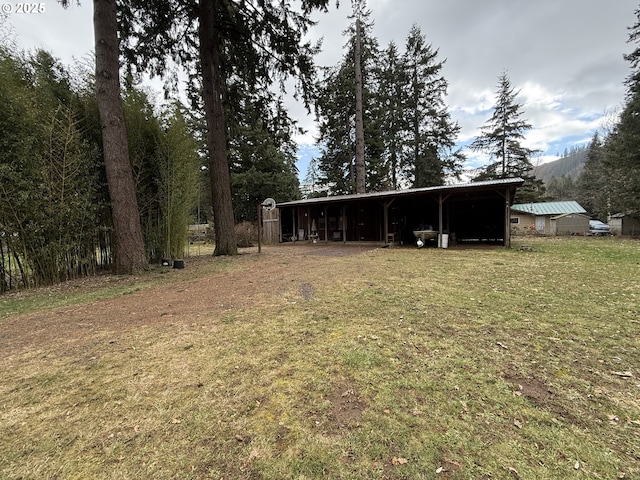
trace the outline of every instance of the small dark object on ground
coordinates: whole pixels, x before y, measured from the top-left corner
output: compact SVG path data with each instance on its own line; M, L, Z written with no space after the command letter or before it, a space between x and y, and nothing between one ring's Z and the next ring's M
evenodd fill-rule
M176 269L183 269L185 266L184 260L174 260L173 264L173 268Z

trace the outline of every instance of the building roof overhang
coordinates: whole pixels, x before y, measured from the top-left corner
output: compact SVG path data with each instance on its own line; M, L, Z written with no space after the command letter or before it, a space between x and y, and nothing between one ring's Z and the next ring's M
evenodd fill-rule
M458 193L471 193L476 192L509 189L514 190L521 186L525 181L521 178L508 178L505 179L439 186L401 190L396 190L358 194L342 195L312 198L278 203L276 207L309 206L363 200L391 200L397 198L406 198L430 195Z

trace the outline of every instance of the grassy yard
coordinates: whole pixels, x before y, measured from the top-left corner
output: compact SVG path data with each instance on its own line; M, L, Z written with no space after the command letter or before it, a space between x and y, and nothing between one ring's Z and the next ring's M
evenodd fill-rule
M495 479L640 478L640 241L611 238L561 238L557 239L516 239L513 248L377 249L346 255L322 254L324 248L277 246L227 259L204 259L180 271L155 271L136 279L122 278L0 297L0 477L10 479L60 478L152 479ZM519 250L524 243L533 251Z

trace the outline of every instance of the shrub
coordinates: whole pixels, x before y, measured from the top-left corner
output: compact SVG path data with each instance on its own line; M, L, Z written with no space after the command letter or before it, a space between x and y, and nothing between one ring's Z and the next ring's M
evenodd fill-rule
M244 248L253 246L253 241L257 241L257 229L255 225L247 221L245 221L240 223L235 226L235 231L236 241L239 248Z

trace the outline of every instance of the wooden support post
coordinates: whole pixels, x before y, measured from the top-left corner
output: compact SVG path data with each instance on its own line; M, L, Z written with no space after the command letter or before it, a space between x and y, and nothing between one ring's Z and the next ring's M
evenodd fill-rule
M389 232L388 223L388 204L387 202L383 202L383 220L384 224L382 233L385 245L387 242L388 244L388 236Z
M444 196L440 193L438 200L439 219L438 234L438 246L442 246L444 230L443 207L444 202L450 198L451 194ZM447 230L449 230L449 211L447 211Z
M442 247L443 223L443 199L442 194L439 194L438 206L439 206L439 218L438 237L437 242L438 247Z
M511 221L510 217L511 213L510 212L511 204L510 191L507 187L505 194L505 220L504 243L506 248L511 248Z
M294 243L297 239L296 219L296 215L297 207L293 207L292 210L292 230L293 228L292 235L292 240Z
M328 243L329 238L328 235L329 235L328 230L328 208L326 205L324 208L324 229L325 233L324 237L324 241Z
M346 243L346 207L343 203L342 208L342 237L343 243Z
M258 232L258 253L261 253L262 228L262 205L260 202L257 206L257 220L258 226L257 224Z
M383 237L385 244L388 243L389 237L389 217L388 210L391 205L395 199L393 199L387 202L383 202L383 220L384 224L383 233ZM395 230L392 234L396 234ZM395 243L395 235L393 241Z

